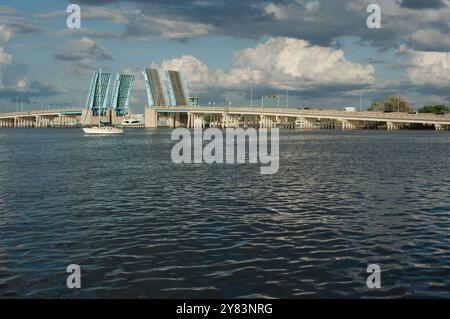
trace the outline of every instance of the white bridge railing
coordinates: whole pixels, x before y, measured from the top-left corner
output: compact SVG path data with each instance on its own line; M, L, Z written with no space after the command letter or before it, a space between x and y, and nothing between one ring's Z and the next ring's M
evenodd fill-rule
M359 112L354 112L335 110L300 109L278 108L255 108L231 106L219 107L192 107L188 106L184 107L180 106L178 107L157 107L159 112L164 112L165 109L170 110L177 110L195 113L225 113L232 114L255 115L277 116L300 117L311 117L313 118L357 120L363 121L394 121L418 123L423 122L436 122L446 124L450 124L450 115L442 115L423 113L412 114L399 112L371 112L367 111Z

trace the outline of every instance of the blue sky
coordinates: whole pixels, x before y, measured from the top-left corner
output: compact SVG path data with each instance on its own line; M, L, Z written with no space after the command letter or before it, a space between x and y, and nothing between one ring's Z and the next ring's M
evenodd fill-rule
M39 108L43 105L63 106L83 104L92 72L100 66L109 71L136 74L130 106L137 112L141 111L146 99L140 68L151 65L183 71L193 93L199 96L202 105L214 100L217 104L249 105L251 87L256 105L263 94L280 94L282 101L288 91L290 106L315 106L334 108L359 105L359 93L363 94L363 106L367 107L374 101L400 92L416 107L426 104L448 104L450 80L449 36L450 2L446 0L379 0L382 29L369 29L366 24L368 14L365 8L374 1L356 0L294 0L256 1L252 0L172 1L108 1L82 0L74 3L80 5L82 29L69 30L66 25L68 2L62 1L11 1L0 0L0 111L15 109L17 101L24 101L26 108Z

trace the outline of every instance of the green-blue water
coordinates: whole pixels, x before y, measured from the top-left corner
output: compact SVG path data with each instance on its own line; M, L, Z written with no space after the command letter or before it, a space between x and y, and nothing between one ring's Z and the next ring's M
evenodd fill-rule
M261 176L258 165L174 165L170 158L170 130L129 130L121 137L84 137L80 129L1 129L0 134L0 297L7 297L271 297L450 297L450 132L418 131L282 131L280 138L280 172L275 175ZM66 288L66 266L73 263L81 265L82 288L73 290ZM366 287L366 266L380 264L382 289L372 291Z

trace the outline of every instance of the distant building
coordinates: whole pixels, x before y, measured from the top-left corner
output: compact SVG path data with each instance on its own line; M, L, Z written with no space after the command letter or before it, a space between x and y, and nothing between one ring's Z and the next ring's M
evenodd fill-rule
M173 106L184 106L193 105L189 93L187 84L181 72L168 70L167 72L160 69L152 68L143 68L142 71L145 81L148 100L148 106L154 107L155 106L164 106L168 107Z

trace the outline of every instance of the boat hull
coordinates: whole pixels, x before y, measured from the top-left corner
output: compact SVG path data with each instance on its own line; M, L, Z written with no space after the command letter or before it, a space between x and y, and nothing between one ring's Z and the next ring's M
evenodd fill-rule
M124 133L123 129L115 127L93 127L91 128L83 128L83 132L87 135L111 135L122 134Z

